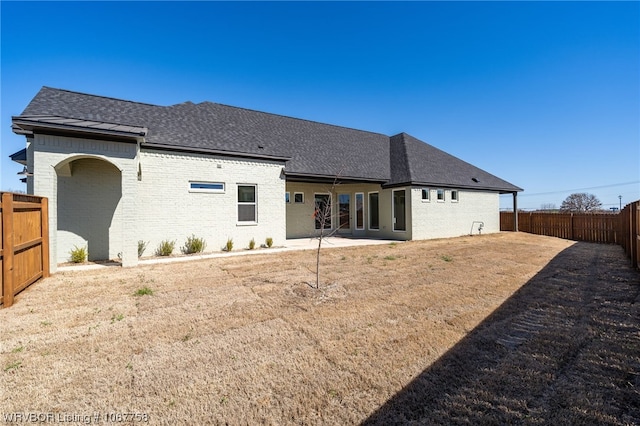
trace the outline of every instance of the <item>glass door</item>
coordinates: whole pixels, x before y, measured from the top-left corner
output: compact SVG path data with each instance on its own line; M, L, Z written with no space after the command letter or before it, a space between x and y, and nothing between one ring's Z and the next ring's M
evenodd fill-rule
M350 194L339 194L338 197L339 221L339 232L344 233L351 233L350 210Z

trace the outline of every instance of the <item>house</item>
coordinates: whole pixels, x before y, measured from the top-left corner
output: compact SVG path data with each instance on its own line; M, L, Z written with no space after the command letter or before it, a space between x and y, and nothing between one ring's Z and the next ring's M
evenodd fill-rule
M340 233L357 237L408 240L457 236L469 233L482 222L482 233L499 232L499 194L510 193L516 196L522 189L407 134L385 135L207 102L160 106L43 87L19 116L12 117L13 132L26 137L26 148L11 157L26 166L27 193L49 197L50 223L51 269L66 261L73 246L87 246L90 260L121 257L124 266L137 264L137 241L147 241L151 252L163 240L175 240L178 247L192 234L205 239L209 250L218 250L232 237L236 247L246 247L252 238L259 243L270 237L279 245L287 238L313 237L320 227L313 215L317 205L331 204L333 211L330 227ZM339 183L332 195L328 192L336 178Z

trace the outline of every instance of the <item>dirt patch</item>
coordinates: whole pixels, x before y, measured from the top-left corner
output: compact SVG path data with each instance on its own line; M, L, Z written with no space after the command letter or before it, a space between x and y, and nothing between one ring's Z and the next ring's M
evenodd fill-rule
M492 235L386 245L327 249L322 253L322 289L313 290L315 257L312 251L210 259L184 263L60 273L36 284L18 296L15 306L0 311L3 327L0 354L4 390L0 413L145 413L151 424L256 424L448 423L505 422L543 423L560 419L580 424L594 420L615 425L639 422L638 399L638 274L625 268L620 247L577 244L559 239L525 234L504 233ZM153 295L133 295L146 286Z

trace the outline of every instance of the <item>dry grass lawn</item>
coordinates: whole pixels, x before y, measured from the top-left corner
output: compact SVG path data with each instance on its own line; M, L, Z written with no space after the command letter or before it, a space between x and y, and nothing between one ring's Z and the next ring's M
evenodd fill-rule
M9 413L145 413L149 424L457 424L564 424L639 424L640 274L629 269L620 247L577 243L521 233L501 234L361 247L325 249L322 256L323 287L315 291L305 283L313 281L314 253L309 251L213 259L183 263L59 273L34 285L18 296L14 307L0 310L1 417ZM153 295L134 295L143 287L153 291Z

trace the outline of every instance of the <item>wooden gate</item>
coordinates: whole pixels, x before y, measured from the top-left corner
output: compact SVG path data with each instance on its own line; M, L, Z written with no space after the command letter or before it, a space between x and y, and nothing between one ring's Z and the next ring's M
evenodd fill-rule
M0 303L5 307L11 306L14 300L14 296L34 282L41 278L49 276L49 239L48 216L48 202L47 198L14 193L1 193L0 213L1 217L0 226L2 238L0 248L1 280L2 293L0 297Z

